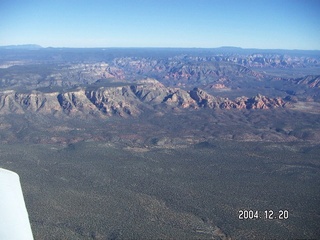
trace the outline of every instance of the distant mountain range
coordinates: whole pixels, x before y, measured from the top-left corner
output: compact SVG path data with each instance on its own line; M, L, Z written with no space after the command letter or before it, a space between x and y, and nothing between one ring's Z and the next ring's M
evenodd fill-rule
M118 47L120 48L114 47L90 47L92 48L84 47L78 47L74 48L68 47L43 47L37 44L19 44L17 45L6 45L0 46L0 49L16 49L20 50L25 49L25 50L44 49L106 49L104 50L111 49L156 49L178 51L191 52L195 52L199 53L199 51L212 52L228 54L233 54L237 53L246 54L252 54L256 53L267 54L265 53L278 54L319 54L320 50L312 50L290 49L270 49L248 48L244 48L233 46L224 46L213 48L181 48L177 47L171 48L165 47L167 48L157 47Z
M196 143L205 139L236 139L248 141L295 141L301 139L320 142L319 112L320 106L319 78L320 74L320 52L296 51L281 51L245 49L229 47L210 49L109 48L84 49L64 48L44 48L32 45L10 46L0 48L0 142L57 142L62 143L75 142L91 139L95 140L103 139L113 142L124 142L141 146L164 142L170 145Z
M13 49L24 50L22 49L29 50L35 50L42 49L43 47L39 45L35 44L24 44L22 45L14 45L0 46L0 49Z
M184 51L180 49L105 49L44 49L37 45L4 46L6 50L15 49L14 53L0 55L0 88L0 113L23 113L33 111L45 113L97 113L102 116L108 116L116 114L123 116L137 116L145 108L163 105L181 108L250 109L264 109L288 106L283 99L298 101L305 98L319 100L319 75L305 75L301 77L287 77L271 75L258 69L282 69L286 70L311 68L320 69L320 57L283 55L279 54L236 54L231 52L244 49L231 47L223 47L218 49L229 51L225 54L212 54L211 50L191 49ZM35 51L19 53L19 49L38 49L42 51Z

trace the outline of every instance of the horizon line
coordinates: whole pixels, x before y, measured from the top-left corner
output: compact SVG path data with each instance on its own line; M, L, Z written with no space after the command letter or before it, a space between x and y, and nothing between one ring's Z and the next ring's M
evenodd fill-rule
M42 45L36 44L12 44L8 45L0 45L0 48L18 48L23 49L28 47L36 49L46 49L50 48L61 49L224 49L228 49L249 50L274 50L295 51L320 51L320 49L302 49L296 48L292 49L280 48L263 48L251 47L247 48L235 46L230 46L208 47L174 47L152 46L139 46L141 47L133 46L108 46L102 47L104 46L94 47L83 47L85 46L77 47L72 47L54 46L56 47L51 46L43 47Z

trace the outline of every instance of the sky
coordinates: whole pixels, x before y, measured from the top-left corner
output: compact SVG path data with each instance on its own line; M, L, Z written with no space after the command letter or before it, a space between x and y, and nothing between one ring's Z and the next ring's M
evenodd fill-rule
M44 47L163 47L212 48L224 46L232 46L246 48L320 50L320 0L130 0L10 0L0 0L0 45L38 44Z

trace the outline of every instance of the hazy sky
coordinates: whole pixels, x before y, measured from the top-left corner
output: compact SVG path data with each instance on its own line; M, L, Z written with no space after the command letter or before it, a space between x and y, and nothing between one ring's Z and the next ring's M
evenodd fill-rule
M204 47L236 46L246 48L253 48L312 49L320 49L320 0L188 0L72 0L42 0L38 1L20 0L0 0L0 45L25 44L34 43L46 47L50 46L57 47Z

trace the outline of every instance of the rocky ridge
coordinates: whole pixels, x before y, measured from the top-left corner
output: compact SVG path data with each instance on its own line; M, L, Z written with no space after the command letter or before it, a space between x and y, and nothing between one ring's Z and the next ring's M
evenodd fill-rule
M202 60L198 58L181 58L177 57L165 59L135 58L126 57L124 58L118 58L113 61L112 65L117 69L123 72L126 76L130 76L134 77L146 75L155 77L162 82L169 83L173 81L181 83L210 81L214 79L227 76L231 74L239 77L248 76L258 78L262 78L263 74L259 73L239 64L231 62L218 61L213 58Z
M297 84L306 85L310 88L320 88L320 75L309 75L307 76L291 80L293 82Z
M16 113L21 114L28 112L35 112L45 114L53 114L80 115L109 116L118 115L123 117L132 116L138 116L142 110L147 108L151 109L156 106L165 105L169 107L186 108L196 109L200 108L217 109L266 109L279 107L283 107L287 104L280 98L270 98L260 95L250 98L246 97L242 97L232 100L225 98L212 96L199 88L195 88L191 91L187 91L178 88L166 87L161 83L153 79L144 79L135 84L113 87L98 87L94 89L79 87L75 89L63 92L43 92L34 90L26 93L21 93L11 90L0 92L0 114Z
M247 67L274 68L293 68L311 66L320 66L320 59L316 57L305 56L301 56L286 54L282 54L260 53L253 53L251 54L233 54L221 56L215 56L214 59L218 61L223 61L236 63Z

